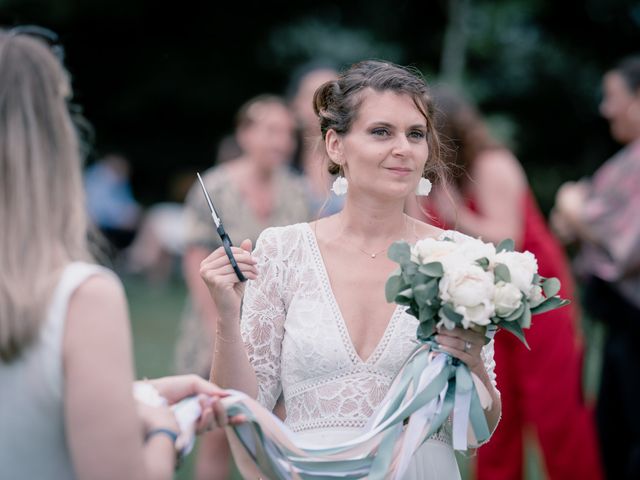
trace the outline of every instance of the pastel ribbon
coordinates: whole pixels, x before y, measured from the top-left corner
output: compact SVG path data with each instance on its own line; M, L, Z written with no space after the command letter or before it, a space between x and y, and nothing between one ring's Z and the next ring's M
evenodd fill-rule
M446 353L433 354L428 345L421 345L411 355L394 380L387 394L374 413L360 435L355 438L336 445L321 447L296 441L296 435L281 421L251 398L241 392L230 391L231 395L221 399L229 416L243 414L249 420L241 424L227 427L227 437L238 468L245 478L292 479L356 479L364 477L374 480L401 478L418 448L439 429L453 411L453 436L454 448L466 451L468 437L474 445L487 439L490 435L483 409L491 406L491 397L480 381L463 363L456 362Z

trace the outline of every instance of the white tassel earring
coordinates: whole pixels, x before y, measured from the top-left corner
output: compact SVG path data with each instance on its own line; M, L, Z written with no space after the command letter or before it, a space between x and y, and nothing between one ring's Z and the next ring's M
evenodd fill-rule
M338 176L334 181L331 189L336 196L341 196L346 194L348 189L348 182L346 178L342 176Z
M425 197L429 195L431 191L432 187L432 183L429 179L422 177L419 182L416 188L415 193L417 196L423 196Z
M334 193L334 194L338 196L342 196L346 194L348 189L348 180L344 177L342 167L341 165L338 175L334 181L331 189Z

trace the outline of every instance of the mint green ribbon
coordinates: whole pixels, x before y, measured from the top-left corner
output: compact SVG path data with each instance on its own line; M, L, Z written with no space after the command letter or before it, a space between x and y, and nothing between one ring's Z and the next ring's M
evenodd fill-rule
M433 405L433 411L422 410L429 422L418 445L422 444L439 429L453 411L453 430L454 448L467 449L467 429L470 424L479 443L486 440L490 433L470 371L464 363L455 362L447 353L443 358L430 361L430 348L421 345L410 357L400 371L387 395L362 435L355 439L336 446L300 449L303 455L289 449L264 432L249 407L238 401L227 406L227 414L231 416L242 414L249 420L243 424L230 426L240 443L265 477L275 480L292 478L294 474L304 480L336 478L337 474L348 480L367 477L373 480L381 480L388 476L392 464L395 447L404 427L405 421L413 414L428 405ZM356 446L379 436L377 447L357 458L336 459L335 455L344 454ZM420 388L420 384L428 379L430 374L431 380Z

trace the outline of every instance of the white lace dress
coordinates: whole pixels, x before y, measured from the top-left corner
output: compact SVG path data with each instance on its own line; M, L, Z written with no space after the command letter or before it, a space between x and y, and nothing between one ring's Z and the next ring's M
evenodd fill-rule
M380 342L367 360L363 361L356 352L333 293L315 236L309 224L303 223L284 227L269 228L262 233L257 243L254 256L258 262L259 278L249 282L244 296L241 327L246 348L257 377L259 389L258 402L271 410L282 393L287 413L285 423L305 441L313 440L317 445L332 444L357 436L387 392L392 381L415 346L417 319L404 312L404 307L397 307ZM405 479L459 479L460 475L451 444L451 426L448 422L426 442L414 456ZM492 340L482 351L486 367L495 386Z

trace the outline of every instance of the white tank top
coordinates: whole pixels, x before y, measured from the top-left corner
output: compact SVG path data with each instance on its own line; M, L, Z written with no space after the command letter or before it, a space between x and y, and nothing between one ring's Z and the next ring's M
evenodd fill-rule
M72 294L82 283L95 274L114 275L109 270L92 264L76 262L65 267L54 293L38 338L17 360L7 364L0 362L0 479L71 479L75 477L66 439L63 402L64 380L62 347L69 300Z

